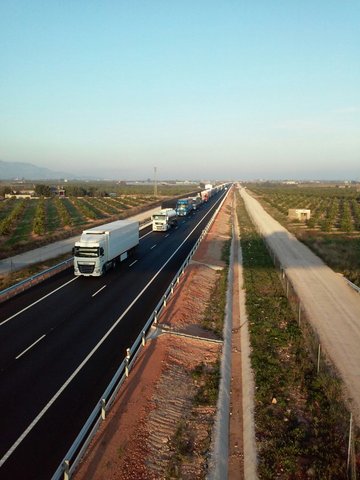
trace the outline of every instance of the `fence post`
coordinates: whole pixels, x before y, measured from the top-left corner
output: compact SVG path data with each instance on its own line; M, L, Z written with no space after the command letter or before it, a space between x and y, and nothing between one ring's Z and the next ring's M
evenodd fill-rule
M352 412L350 415L349 435L348 446L347 465L347 473L349 473L349 470L351 458L351 452L352 434Z
M321 345L319 342L318 349L317 365L317 374L319 374L320 367L320 363L321 349Z
M298 324L300 328L301 318L301 303L299 299L298 308Z
M285 276L286 288L286 296L288 299L289 285L289 281L287 277L288 276Z

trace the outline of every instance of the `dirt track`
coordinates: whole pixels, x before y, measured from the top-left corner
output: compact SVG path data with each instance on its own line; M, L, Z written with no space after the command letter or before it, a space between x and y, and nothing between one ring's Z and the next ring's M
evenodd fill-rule
M356 418L358 425L360 425L360 295L349 287L343 278L328 267L320 259L276 221L264 210L260 203L248 194L245 189L241 188L240 193L245 202L247 210L267 242L280 261L297 293L308 316L320 339L321 345L337 369L343 379L348 396L352 402L352 410Z

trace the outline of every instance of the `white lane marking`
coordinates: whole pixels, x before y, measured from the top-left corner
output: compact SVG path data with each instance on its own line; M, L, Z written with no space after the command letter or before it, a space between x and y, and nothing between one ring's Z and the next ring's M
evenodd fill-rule
M13 315L0 323L0 326L4 325L4 324L15 317L33 306L51 295L59 290L69 284L75 280L76 280L80 277L74 277L74 278L57 288L51 292L47 294L31 304L26 307Z
M43 335L39 338L32 344L30 346L17 356L15 358L16 360L20 358L22 356L28 351L35 345L43 339L46 335L45 333L44 335Z
M216 203L198 223L178 247L147 284L122 314L108 331L94 347L59 390L45 406L21 435L0 460L0 467L3 465L38 422L76 376L88 361L104 342L121 321L128 312L162 271L188 239L199 225L209 214L216 205Z
M136 260L132 262L129 266L130 267L134 265L134 264L138 262L138 260Z
M94 297L101 291L105 288L106 288L107 285L105 285L102 287L91 296Z
M149 232L141 236L140 239L141 239L152 233L152 231L149 231Z
M158 244L154 244L150 249L152 249L156 247L157 245Z
M164 238L167 238L170 234L167 234L167 236L166 234Z

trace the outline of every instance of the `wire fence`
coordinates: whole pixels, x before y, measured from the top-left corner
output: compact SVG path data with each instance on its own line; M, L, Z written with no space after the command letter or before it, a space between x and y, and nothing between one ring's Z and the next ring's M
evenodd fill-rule
M273 261L274 265L278 272L285 293L302 333L309 354L313 362L317 375L321 375L323 381L323 385L328 386L326 393L329 401L336 400L336 394L332 387L335 383L343 386L342 380L330 358L317 332L313 326L305 307L302 302L278 257L265 240L265 244ZM346 443L347 457L346 471L348 480L356 480L360 467L360 459L356 457L360 442L360 429L355 424L350 402L347 400L345 391L343 390L342 399L347 410L347 414L348 420L343 427L343 438ZM261 231L252 218L256 229L260 235L264 238ZM252 215L248 210L250 217Z

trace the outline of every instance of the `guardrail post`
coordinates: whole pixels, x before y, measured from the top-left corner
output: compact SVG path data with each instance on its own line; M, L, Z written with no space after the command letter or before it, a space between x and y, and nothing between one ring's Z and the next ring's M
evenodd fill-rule
M102 420L105 420L106 416L106 402L104 398L102 399L101 400L101 416Z
M142 346L145 346L146 340L146 336L145 331L142 331Z
M175 284L171 283L171 294L175 293L174 292L174 285Z
M180 281L180 277L178 276L176 280L176 281L178 285Z
M64 480L69 480L70 478L70 467L69 460L64 460L63 464Z
M157 312L155 309L154 314L154 325L157 325L158 321Z
M126 351L126 357L125 361L126 359L125 374L127 378L129 375L129 368L130 352L130 348L127 348Z
M164 297L163 305L165 308L167 304L167 300L165 295Z

